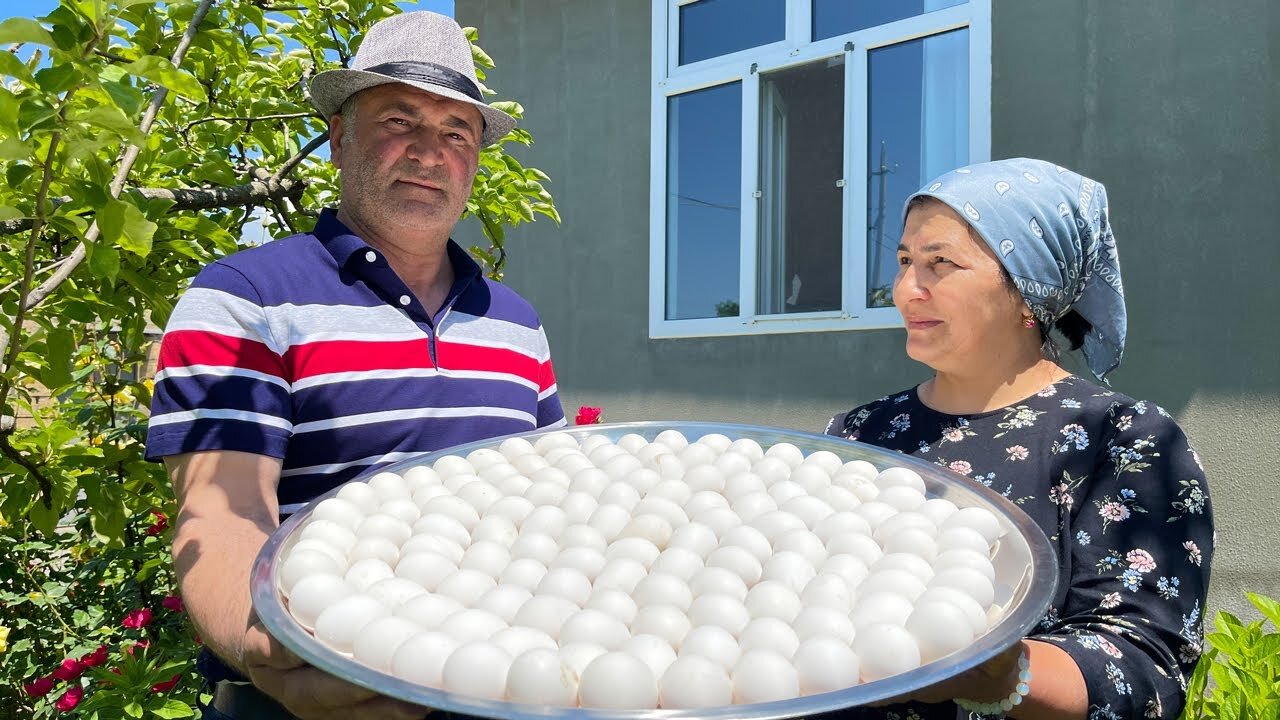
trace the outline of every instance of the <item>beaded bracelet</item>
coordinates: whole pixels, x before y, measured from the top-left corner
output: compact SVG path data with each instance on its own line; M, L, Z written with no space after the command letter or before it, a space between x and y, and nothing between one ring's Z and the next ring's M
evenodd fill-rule
M982 703L965 699L953 699L956 705L967 711L984 715L990 715L997 714L1002 716L1021 703L1030 691L1029 685L1032 676L1030 671L1028 654L1025 648L1021 652L1017 665L1018 669L1017 682L1014 690L1005 698L997 702Z

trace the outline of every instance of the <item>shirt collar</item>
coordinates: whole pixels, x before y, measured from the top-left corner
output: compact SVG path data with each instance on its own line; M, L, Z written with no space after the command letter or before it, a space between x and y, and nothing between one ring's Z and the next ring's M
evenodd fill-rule
M345 268L356 257L363 259L364 254L370 251L378 252L380 264L385 263L381 253L373 248L341 222L332 208L324 208L312 233L333 257L339 268ZM451 239L447 242L447 253L455 274L454 288L458 288L462 283L483 275L482 267L459 245Z

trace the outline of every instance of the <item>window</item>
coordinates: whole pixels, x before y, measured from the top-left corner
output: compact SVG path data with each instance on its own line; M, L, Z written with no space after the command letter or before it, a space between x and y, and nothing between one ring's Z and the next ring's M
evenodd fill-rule
M988 159L990 139L990 0L652 0L654 37L652 109L650 333L654 338L894 327L901 323L891 301L903 201L926 180L956 166Z

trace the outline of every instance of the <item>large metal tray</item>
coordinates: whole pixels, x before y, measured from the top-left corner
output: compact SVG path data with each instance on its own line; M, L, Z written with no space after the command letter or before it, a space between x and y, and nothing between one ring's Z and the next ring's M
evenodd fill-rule
M991 490L936 465L877 447L824 435L758 426L703 422L651 421L592 425L531 432L518 435L531 439L550 432L565 432L579 439L598 433L614 440L633 432L651 440L662 430L675 429L692 440L717 432L732 439L751 438L766 448L781 442L793 443L807 455L818 450L832 451L846 461L866 460L880 469L894 465L912 468L925 480L927 497L944 497L961 507L980 506L994 512L1006 531L994 552L997 616L990 629L965 649L906 673L830 693L773 702L686 710L611 710L533 706L465 696L412 683L374 669L323 645L291 617L279 592L276 574L286 553L316 503L337 493L336 487L287 519L265 544L257 558L250 578L253 607L266 629L291 651L321 670L387 696L433 708L472 716L507 719L526 718L629 720L725 719L766 720L807 716L885 700L940 682L986 661L1024 637L1044 616L1057 584L1057 557L1043 531L1021 509ZM507 436L441 450L379 469L402 473L415 465L430 464L446 454L465 455L478 448L497 447Z

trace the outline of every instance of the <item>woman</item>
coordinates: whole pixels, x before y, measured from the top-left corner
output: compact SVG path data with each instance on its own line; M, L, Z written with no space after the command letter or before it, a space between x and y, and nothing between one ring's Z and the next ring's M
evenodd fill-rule
M984 666L880 713L889 717L954 718L975 709L999 715L992 704L1002 701L1014 718L1175 718L1185 702L1185 682L1200 654L1203 612L1213 543L1212 519L1203 468L1178 425L1155 404L1134 400L1064 370L1049 332L1057 329L1099 380L1120 363L1127 322L1119 269L1103 186L1068 170L1038 160L1016 159L973 165L942 176L908 199L893 296L907 327L907 355L935 370L931 380L834 417L826 432L931 460L1003 494L1027 512L1050 537L1060 560L1058 591L1035 634Z

